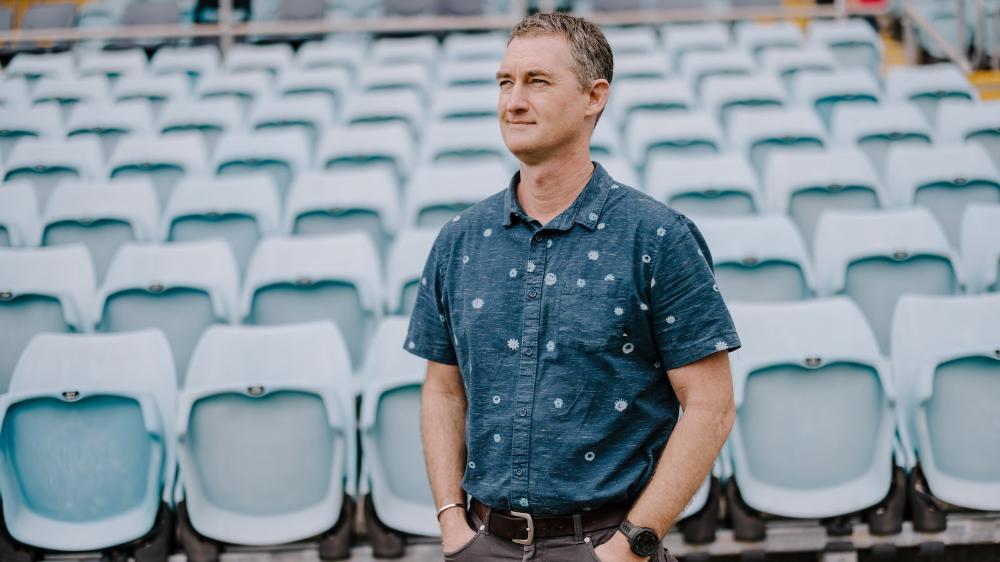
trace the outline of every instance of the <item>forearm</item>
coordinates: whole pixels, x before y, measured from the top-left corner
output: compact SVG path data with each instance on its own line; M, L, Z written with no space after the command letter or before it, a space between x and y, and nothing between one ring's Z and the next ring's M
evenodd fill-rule
M661 538L672 526L711 470L714 462L731 429L733 411L723 408L704 408L690 407L681 417L670 436L657 464L653 476L628 514L629 521L637 525L653 528Z
M463 389L459 386L458 391L450 385L428 379L422 390L421 411L421 430L425 462L434 500L436 506L465 501L465 493L461 486L467 451L465 437L465 416L467 404ZM442 528L458 520L464 524L464 510L453 508L442 513L440 517Z

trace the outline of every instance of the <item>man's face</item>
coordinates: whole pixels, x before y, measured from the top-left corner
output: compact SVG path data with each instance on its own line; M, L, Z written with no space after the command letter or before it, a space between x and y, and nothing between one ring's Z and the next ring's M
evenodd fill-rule
M589 143L595 117L606 101L606 86L595 102L593 88L582 89L574 70L575 66L568 41L560 34L516 38L509 44L497 75L499 90L498 114L502 136L508 149L523 162L530 164L541 162L569 147Z

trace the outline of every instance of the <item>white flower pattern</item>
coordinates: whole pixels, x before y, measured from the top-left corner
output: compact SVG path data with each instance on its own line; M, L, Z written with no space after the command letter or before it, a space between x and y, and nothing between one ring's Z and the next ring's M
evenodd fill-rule
M604 281L615 281L616 277L612 274L607 274L604 279L606 280Z
M640 302L639 306L641 311L647 311L649 306L642 302Z
M547 248L551 248L553 244L553 242L551 238L546 241L546 246Z
M614 404L615 410L618 412L623 412L628 406L628 401L624 399L617 399Z
M716 351L722 351L728 349L728 343L723 340L719 340L715 342L715 347Z
M512 268L509 272L509 277L512 278L512 279L517 277L518 272L516 268Z
M514 350L515 351L519 349L519 342L517 339L511 338L507 340L507 346L510 350Z
M469 262L469 258L470 259L468 255L464 255L462 259L462 263L465 264Z
M590 220L593 221L598 219L598 216L596 212L591 212L588 217L589 217Z
M550 352L554 352L555 350L555 342L551 340L549 340L546 344L546 350Z
M616 307L612 310L616 317L617 316L622 316L624 313L624 309L621 307Z
M585 280L581 278L582 279L577 279L576 284L577 286L582 288L583 287L585 286L586 282Z
M472 302L472 307L475 309L480 309L484 306L484 302L482 298L474 298Z
M415 342L412 340L411 339L408 343L408 348L412 350L413 349L415 348Z
M535 271L536 266L534 262L535 261L529 260L526 265L526 270L529 274Z
M499 433L495 433L497 434L494 434L493 439L495 443L499 443L501 440L501 436Z
M667 324L674 324L676 320L676 318L672 315L668 315L665 320Z
M588 253L588 259L595 261L599 259L600 255L598 251L596 250L590 250Z
M457 222L461 219L461 215L457 215L452 218L452 222Z
M485 237L489 237L492 235L493 231L491 228L488 228L483 231L483 236Z
M550 285L548 286L554 285L557 281L557 276L553 273L547 273L544 278L544 281L545 285Z
M558 398L554 399L553 404L555 408L560 409L562 408L564 404L562 399L561 398Z
M662 227L659 227L656 232L657 236L661 237L665 236L666 232L666 229Z
M597 225L597 229L600 230L604 230L606 226L606 224L602 222Z

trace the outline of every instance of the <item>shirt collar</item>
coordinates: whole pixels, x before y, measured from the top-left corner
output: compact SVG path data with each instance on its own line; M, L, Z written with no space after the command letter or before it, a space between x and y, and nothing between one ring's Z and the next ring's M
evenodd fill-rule
M603 167L599 163L594 162L595 167L591 178L572 204L550 222L553 228L560 230L568 230L574 222L579 223L591 230L595 229L601 218L602 211L610 191L615 183ZM503 226L507 227L512 224L512 217L516 216L526 222L531 219L523 210L516 197L516 190L520 180L519 170L513 176L504 194L504 215Z

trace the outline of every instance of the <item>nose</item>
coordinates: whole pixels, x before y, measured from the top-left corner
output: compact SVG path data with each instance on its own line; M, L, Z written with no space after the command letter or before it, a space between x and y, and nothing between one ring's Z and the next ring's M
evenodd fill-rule
M501 95L501 110L504 111L517 113L527 110L527 104L524 89L520 81L516 81L507 92Z

